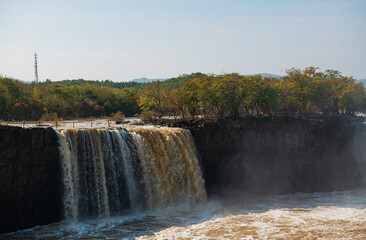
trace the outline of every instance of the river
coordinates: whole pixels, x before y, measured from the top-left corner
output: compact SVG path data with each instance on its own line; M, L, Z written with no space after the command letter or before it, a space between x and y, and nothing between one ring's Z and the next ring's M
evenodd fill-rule
M122 216L113 216L109 218L89 220L80 222L66 221L45 226L38 226L33 228L4 235L0 235L0 239L264 239L366 239L366 189L356 189L356 190L322 193L300 193L271 196L239 196L234 194L230 199L211 199L194 207L182 205L148 211L126 213Z

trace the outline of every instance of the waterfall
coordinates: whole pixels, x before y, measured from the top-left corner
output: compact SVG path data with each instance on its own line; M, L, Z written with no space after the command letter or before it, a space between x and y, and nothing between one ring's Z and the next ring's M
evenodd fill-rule
M155 128L149 127L141 128L123 129L71 129L58 132L63 173L64 193L63 197L65 218L76 220L89 217L105 217L131 210L151 209L184 203L195 204L206 201L206 193L204 187L204 182L193 142L193 138L188 130L173 128Z

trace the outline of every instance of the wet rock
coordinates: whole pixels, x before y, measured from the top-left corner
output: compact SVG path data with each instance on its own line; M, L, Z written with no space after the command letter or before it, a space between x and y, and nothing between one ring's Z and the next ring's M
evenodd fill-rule
M57 138L56 134L52 128L35 128L23 129L18 127L0 126L0 233L9 232L38 225L42 225L61 220L62 216L62 200L61 172L59 162L59 156Z

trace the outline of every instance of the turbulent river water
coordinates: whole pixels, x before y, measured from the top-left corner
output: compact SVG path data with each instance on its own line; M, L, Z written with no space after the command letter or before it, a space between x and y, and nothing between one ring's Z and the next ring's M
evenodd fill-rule
M192 137L188 130L169 128L135 128L130 130L122 129L93 129L63 130L58 133L62 164L63 186L64 220L61 222L1 235L0 239L157 239L366 239L366 188L347 191L316 193L301 193L267 196L256 196L233 192L230 197L207 200L204 183Z
M126 213L122 216L118 216L102 219L97 219L79 222L66 221L45 226L41 226L1 236L0 239L132 239L136 238L141 239L366 239L366 189L358 189L349 191L322 193L300 193L272 196L257 197L253 196L234 196L230 199L210 200L194 207L183 205L141 212Z

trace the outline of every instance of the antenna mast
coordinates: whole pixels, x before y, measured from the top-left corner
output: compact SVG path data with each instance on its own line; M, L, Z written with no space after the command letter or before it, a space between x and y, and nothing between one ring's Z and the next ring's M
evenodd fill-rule
M37 53L35 53L34 56L35 62L34 66L35 68L35 72L34 76L35 80L35 83L38 83L38 70L37 57Z

